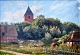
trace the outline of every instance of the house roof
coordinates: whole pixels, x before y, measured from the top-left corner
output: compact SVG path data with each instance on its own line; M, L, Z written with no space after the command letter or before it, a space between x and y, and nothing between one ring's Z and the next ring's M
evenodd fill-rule
M8 37L9 36L14 36L12 37L17 36L18 36L15 25L1 25L0 28L0 32L1 30L0 35L1 33L5 33L5 35L3 35Z
M67 39L67 42L80 42L80 31L76 31L76 32L71 33L70 37Z
M24 16L27 15L33 15L33 14L30 8L29 9L29 5L26 12L24 15Z

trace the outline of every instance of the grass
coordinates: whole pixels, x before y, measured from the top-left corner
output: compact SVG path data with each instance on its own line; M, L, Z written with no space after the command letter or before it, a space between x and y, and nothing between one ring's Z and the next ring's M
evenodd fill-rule
M0 55L15 55L10 53L5 52L1 52L0 50Z

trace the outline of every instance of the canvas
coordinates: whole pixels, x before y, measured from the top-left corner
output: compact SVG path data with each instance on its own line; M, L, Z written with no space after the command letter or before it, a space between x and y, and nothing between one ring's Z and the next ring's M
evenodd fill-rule
M80 55L80 0L0 0L0 46L1 44L0 49L0 55Z

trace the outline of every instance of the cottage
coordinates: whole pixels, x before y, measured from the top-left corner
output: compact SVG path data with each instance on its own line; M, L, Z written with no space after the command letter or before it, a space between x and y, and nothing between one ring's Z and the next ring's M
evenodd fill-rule
M65 44L68 46L76 46L80 45L80 31L76 31L72 33L71 33L70 37L65 41Z
M17 42L17 36L18 36L15 25L0 25L0 43L8 43L13 42Z

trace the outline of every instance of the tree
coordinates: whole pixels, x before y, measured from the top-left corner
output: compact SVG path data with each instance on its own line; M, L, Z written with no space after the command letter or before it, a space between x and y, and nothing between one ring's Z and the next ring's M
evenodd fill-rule
M65 34L65 35L60 38L59 37L58 43L61 43L67 40L68 37L69 39L69 35Z
M46 34L45 32L45 39L50 40L52 39L51 34L47 32Z
M54 25L54 27L50 29L50 33L52 34L53 38L56 37L60 37L61 36L61 32L59 28L57 26L55 27Z
M45 45L46 46L50 45L52 42L52 40L47 40L46 38L42 38L41 40Z
M66 33L66 31L64 29L62 32L62 35L65 35Z
M37 18L42 19L46 18L45 17L44 15L40 15L38 16L37 17Z
M43 38L45 34L45 30L41 28L40 29L37 25L37 27L35 26L31 26L31 27L27 29L28 28L24 28L24 35L26 39L35 39L35 40Z

